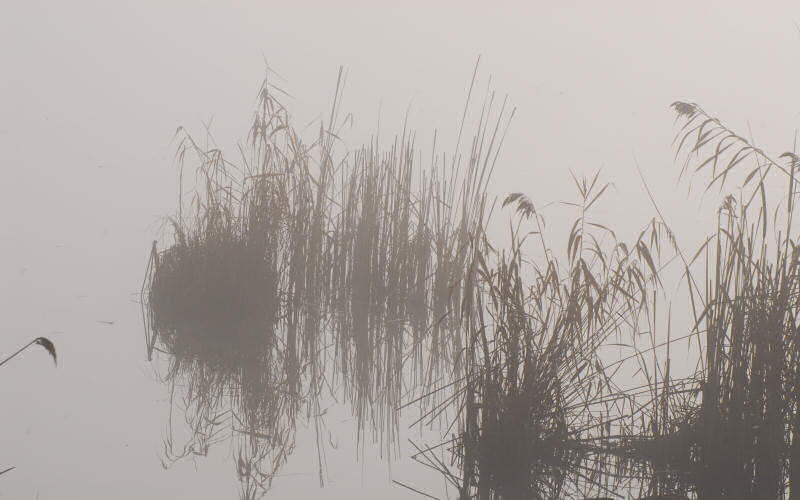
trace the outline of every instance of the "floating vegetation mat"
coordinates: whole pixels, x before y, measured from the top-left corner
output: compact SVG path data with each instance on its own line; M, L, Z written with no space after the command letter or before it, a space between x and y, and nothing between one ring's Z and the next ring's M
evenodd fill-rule
M341 136L351 117L339 115L342 73L329 119L309 141L298 133L277 96L281 91L264 82L252 126L235 162L214 147L201 147L187 132L179 130L180 196L168 247L153 247L143 289L148 356L169 360L164 378L184 416L189 436L180 446L171 422L164 453L169 460L204 454L219 440L232 439L242 498L262 497L293 449L297 422L311 423L318 438L325 424L322 400L345 401L356 418L359 443L371 437L390 458L399 452L400 415L418 415L412 426L435 430L441 441L414 444L414 459L439 471L460 499L667 498L781 499L800 488L800 401L794 391L799 382L800 254L792 225L798 158L790 152L775 160L690 103L673 104L684 125L675 140L679 154L688 152L683 171L711 172L709 187L741 180L739 195L726 197L713 232L695 254L684 255L653 198L655 216L634 239L624 240L592 211L608 188L597 177L574 178L579 198L567 204L578 211L564 245L550 245L546 223L533 200L521 192L506 196L500 210L512 210L509 245L501 249L485 234L494 205L486 192L512 112L490 91L485 95L471 141L462 140L466 110L453 154L418 151L414 132L406 129L394 140L345 149ZM671 273L685 284L692 320L674 334L663 282ZM680 357L697 367L679 375L673 359L676 348L687 349ZM319 483L324 483L324 452L318 448ZM782 203L769 206L776 177ZM738 170L750 162L754 167L737 177Z

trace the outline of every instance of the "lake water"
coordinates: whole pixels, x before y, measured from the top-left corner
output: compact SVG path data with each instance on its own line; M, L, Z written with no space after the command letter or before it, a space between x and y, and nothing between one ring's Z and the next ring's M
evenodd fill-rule
M604 10L533 9L524 12L467 5L454 14L451 9L387 11L353 4L337 9L322 7L311 20L303 8L272 10L254 2L238 9L190 4L109 6L89 2L71 6L45 2L0 7L0 152L0 318L0 354L9 353L38 335L53 339L58 351L58 366L37 346L0 368L0 469L16 468L0 477L0 499L154 498L236 498L238 485L229 447L221 443L206 457L183 461L165 471L161 462L169 412L169 391L146 356L139 293L152 241L163 237L163 217L174 213L178 190L172 136L182 123L199 135L212 115L219 145L234 154L236 141L246 133L258 83L263 75L262 53L286 80L300 122L310 122L328 109L339 63L350 68L345 108L354 112L353 142L367 141L380 113L387 134L399 132L406 106L413 99L411 122L427 137L438 127L451 143L476 56L480 52L497 88L509 92L519 111L504 148L493 189L498 196L519 189L551 202L573 196L568 169L591 172L600 167L617 189L602 213L632 232L653 214L631 160L634 154L677 229L692 246L701 239L697 198L687 204L685 183L677 189L671 146L673 117L666 107L677 98L697 101L744 133L750 125L758 142L777 154L791 148L799 106L797 58L800 42L791 20L800 16L790 2L770 10L685 13L680 7L653 15L630 4L624 16ZM313 430L298 429L297 448L273 484L269 498L416 498L413 493L390 483L392 478L442 496L443 479L404 457L391 465L371 446L357 462L351 418L346 410L332 408L328 417L332 430L325 488L319 488ZM713 201L706 202L703 218L713 218Z

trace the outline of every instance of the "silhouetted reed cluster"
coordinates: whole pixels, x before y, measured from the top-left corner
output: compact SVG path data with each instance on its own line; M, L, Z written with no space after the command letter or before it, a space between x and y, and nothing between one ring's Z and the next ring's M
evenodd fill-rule
M172 222L174 244L161 252L154 246L145 283L149 351L163 351L171 358L167 381L189 378L190 391L208 401L194 409L210 422L224 405L237 416L254 404L268 408L256 413L250 424L267 416L274 406L284 409L290 422L302 405L308 417L321 414L320 396L345 397L357 418L360 437L368 428L388 453L396 442L398 419L397 409L405 395L423 392L461 378L456 366L463 350L459 333L462 304L474 285L463 278L485 222L486 187L501 142L506 111L489 95L467 158L432 154L431 164L421 169L413 132L406 131L383 149L377 139L355 150L338 153L339 129L350 117L339 122L335 103L330 120L312 143L303 142L269 84L265 83L259 95L259 106L246 145L241 146L241 166L228 162L218 149L199 147L192 137L182 132L178 154L183 178L183 161L194 154L198 187L192 200L180 200L178 215ZM338 84L333 103L341 99Z
M734 177L743 181L738 196L724 197L713 233L692 257L684 254L654 201L657 214L634 239L623 240L592 211L607 190L597 177L574 178L579 199L569 205L578 211L560 257L548 240L544 216L524 193L509 194L501 206L514 209L508 248L498 248L486 235L492 204L486 191L511 114L487 92L471 143L458 138L453 155L421 154L409 129L386 144L375 138L361 148L345 149L340 133L351 117L339 118L341 72L329 121L309 143L299 135L269 82L262 85L251 131L236 163L180 130L181 193L170 246L159 251L154 244L144 286L148 351L165 353L170 364L164 378L178 389L191 437L178 452L171 431L166 441L168 459L207 452L212 443L233 436L243 499L262 495L292 450L298 418L313 423L318 436L324 426L323 399L342 398L356 416L359 440L368 433L389 455L398 449L399 415L419 412L414 425L438 430L441 442L416 444L415 460L439 471L462 499L533 499L681 495L705 499L777 499L800 490L800 405L795 389L800 381L800 347L796 341L800 308L800 257L792 225L798 158L789 152L776 161L693 104L673 104L684 125L676 139L678 153L687 155L683 171L710 172L709 186L726 187ZM685 283L692 318L675 335L662 280L670 273ZM688 342L693 371L676 377L672 351ZM194 195L184 200L184 162L196 159ZM777 178L783 195L777 207L767 206ZM737 176L738 170L751 163L752 169Z

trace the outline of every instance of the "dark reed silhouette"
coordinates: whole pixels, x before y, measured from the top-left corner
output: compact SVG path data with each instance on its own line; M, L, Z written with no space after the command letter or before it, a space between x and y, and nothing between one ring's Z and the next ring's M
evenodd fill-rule
M173 454L174 442L168 437L167 459L206 453L221 427L243 420L249 436L293 436L294 421L304 413L318 432L324 424L320 398L343 396L356 417L359 441L368 429L389 455L397 449L398 417L403 395L462 382L463 345L459 330L464 304L471 300L474 279L473 254L484 245L485 191L502 139L505 102L496 110L493 94L488 98L465 166L456 154L448 164L435 152L433 165L418 171L413 133L406 130L382 151L377 140L352 152L337 154L339 85L329 123L311 143L304 143L293 127L288 114L265 81L241 170L226 161L219 150L202 150L188 134L182 136L177 156L181 162L193 153L201 182L187 211L180 199L177 217L171 220L174 243L160 252L154 242L143 289L148 354L166 353L171 365L164 379L174 387L188 386L184 411L197 439ZM251 444L248 457L235 457L238 475L247 480L263 457ZM263 479L272 477L292 448L293 438L280 442ZM261 479L258 493L245 486L242 497L249 498L265 492L270 482ZM435 409L440 397L427 395L420 403ZM263 431L268 422L280 422L284 427ZM246 411L254 404L261 409L250 416ZM322 458L320 449L319 478L323 483Z
M225 434L235 436L234 459L244 499L261 497L292 450L298 418L313 424L318 438L325 425L322 398L341 396L356 417L358 442L370 435L389 454L398 451L399 414L410 409L421 415L413 425L440 427L440 444L413 443L415 460L440 472L463 500L581 498L734 499L799 497L800 485L800 401L793 388L799 383L800 252L792 224L798 157L789 152L775 160L693 104L672 104L683 124L676 138L677 155L687 154L682 172L711 173L707 186L724 188L737 177L743 189L723 199L714 230L693 256L685 255L653 198L655 217L634 237L623 240L609 224L593 217L608 188L597 175L574 179L578 198L565 204L577 212L564 245L551 245L545 220L532 199L521 192L507 195L501 207L511 209L510 246L500 249L485 233L492 212L486 191L503 139L507 105L488 93L467 155L452 154L449 162L434 151L429 168L419 168L413 133L406 129L389 144L375 140L351 151L339 151L341 130L350 117L339 118L340 84L336 88L330 119L310 141L303 140L266 80L240 165L228 161L219 149L203 149L183 130L178 152L182 180L185 160L196 158L199 183L191 200L184 202L182 185L170 245L160 251L154 243L143 289L148 355L165 354L171 363L164 379L178 396L192 437L181 448L168 433L166 458L205 454ZM672 271L686 283L693 321L687 331L673 334L662 278ZM671 349L694 342L698 368L686 377L675 376ZM778 185L787 198L770 207L767 186ZM319 482L324 483L324 448L317 438ZM747 159L753 168L736 177Z

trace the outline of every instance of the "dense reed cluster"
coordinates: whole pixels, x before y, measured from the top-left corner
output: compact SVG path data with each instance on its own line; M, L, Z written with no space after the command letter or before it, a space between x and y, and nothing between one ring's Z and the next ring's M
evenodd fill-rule
M486 192L511 114L487 91L471 143L458 138L453 154L420 153L409 129L385 145L375 138L361 148L342 148L341 72L330 117L310 143L301 138L268 81L262 85L252 128L236 162L228 161L219 149L202 147L182 130L178 156L183 187L184 162L197 159L194 197L180 200L169 247L159 250L154 243L144 286L148 354L163 353L170 362L164 378L181 401L191 437L178 452L171 430L166 441L167 458L206 453L213 442L233 435L243 499L261 496L293 449L295 426L300 418L312 423L318 438L320 479L323 483L324 452L318 436L324 427L323 399L343 399L356 417L359 440L369 435L389 456L399 450L399 415L418 412L414 425L437 430L442 441L416 444L415 460L439 471L462 499L623 497L671 494L707 499L781 498L800 489L800 401L794 390L800 380L800 347L796 341L800 308L800 258L792 226L797 158L789 152L776 161L693 104L673 104L684 125L676 138L677 153L687 155L683 171L712 172L707 186L728 186L746 160L755 166L744 174L740 194L723 199L716 229L692 257L685 256L653 200L657 214L634 239L623 240L592 211L607 190L597 177L574 178L579 199L569 205L578 210L560 258L549 243L544 218L530 198L520 192L506 196L501 209L513 209L509 247L499 249L486 234L493 205ZM670 272L685 283L692 321L674 336L662 282ZM697 368L687 376L675 376L670 350L686 342L695 344ZM780 209L767 207L775 176L789 184Z
M685 123L678 136L678 152L689 151L684 169L695 159L695 172L710 170L708 186L719 185L720 189L744 167L738 196L726 195L717 214L717 227L694 257L701 261L699 273L686 270L694 313L694 332L701 338L703 349L696 376L696 396L690 405L675 410L670 434L680 437L671 461L698 498L774 498L797 497L800 491L797 384L799 370L797 348L800 272L796 232L793 227L798 159L794 153L784 153L778 161L704 112L698 105L678 102L672 105ZM775 207L768 203L777 196Z
M340 95L338 84L331 119L311 144L303 142L276 96L276 90L265 82L259 95L259 106L239 166L227 161L218 149L202 150L188 134L182 135L178 156L182 163L192 153L197 160L198 189L192 201L180 200L178 215L172 222L174 244L160 252L154 245L145 283L148 352L161 351L169 355L168 381L186 380L195 399L193 422L217 422L222 407L236 416L254 400L286 410L286 420L293 420L302 406L308 419L321 414L320 397L344 397L357 417L359 437L368 430L389 454L397 442L398 412L404 396L461 380L459 364L464 351L459 332L463 303L473 292L474 282L465 279L472 253L481 245L486 206L485 187L494 166L508 112L488 94L467 159L431 153L431 165L420 169L414 134L406 131L383 149L375 138L370 144L341 154L337 152L340 123L336 111ZM270 416L262 410L249 423ZM437 402L437 396L424 397L425 401ZM248 435L268 434L257 429Z

